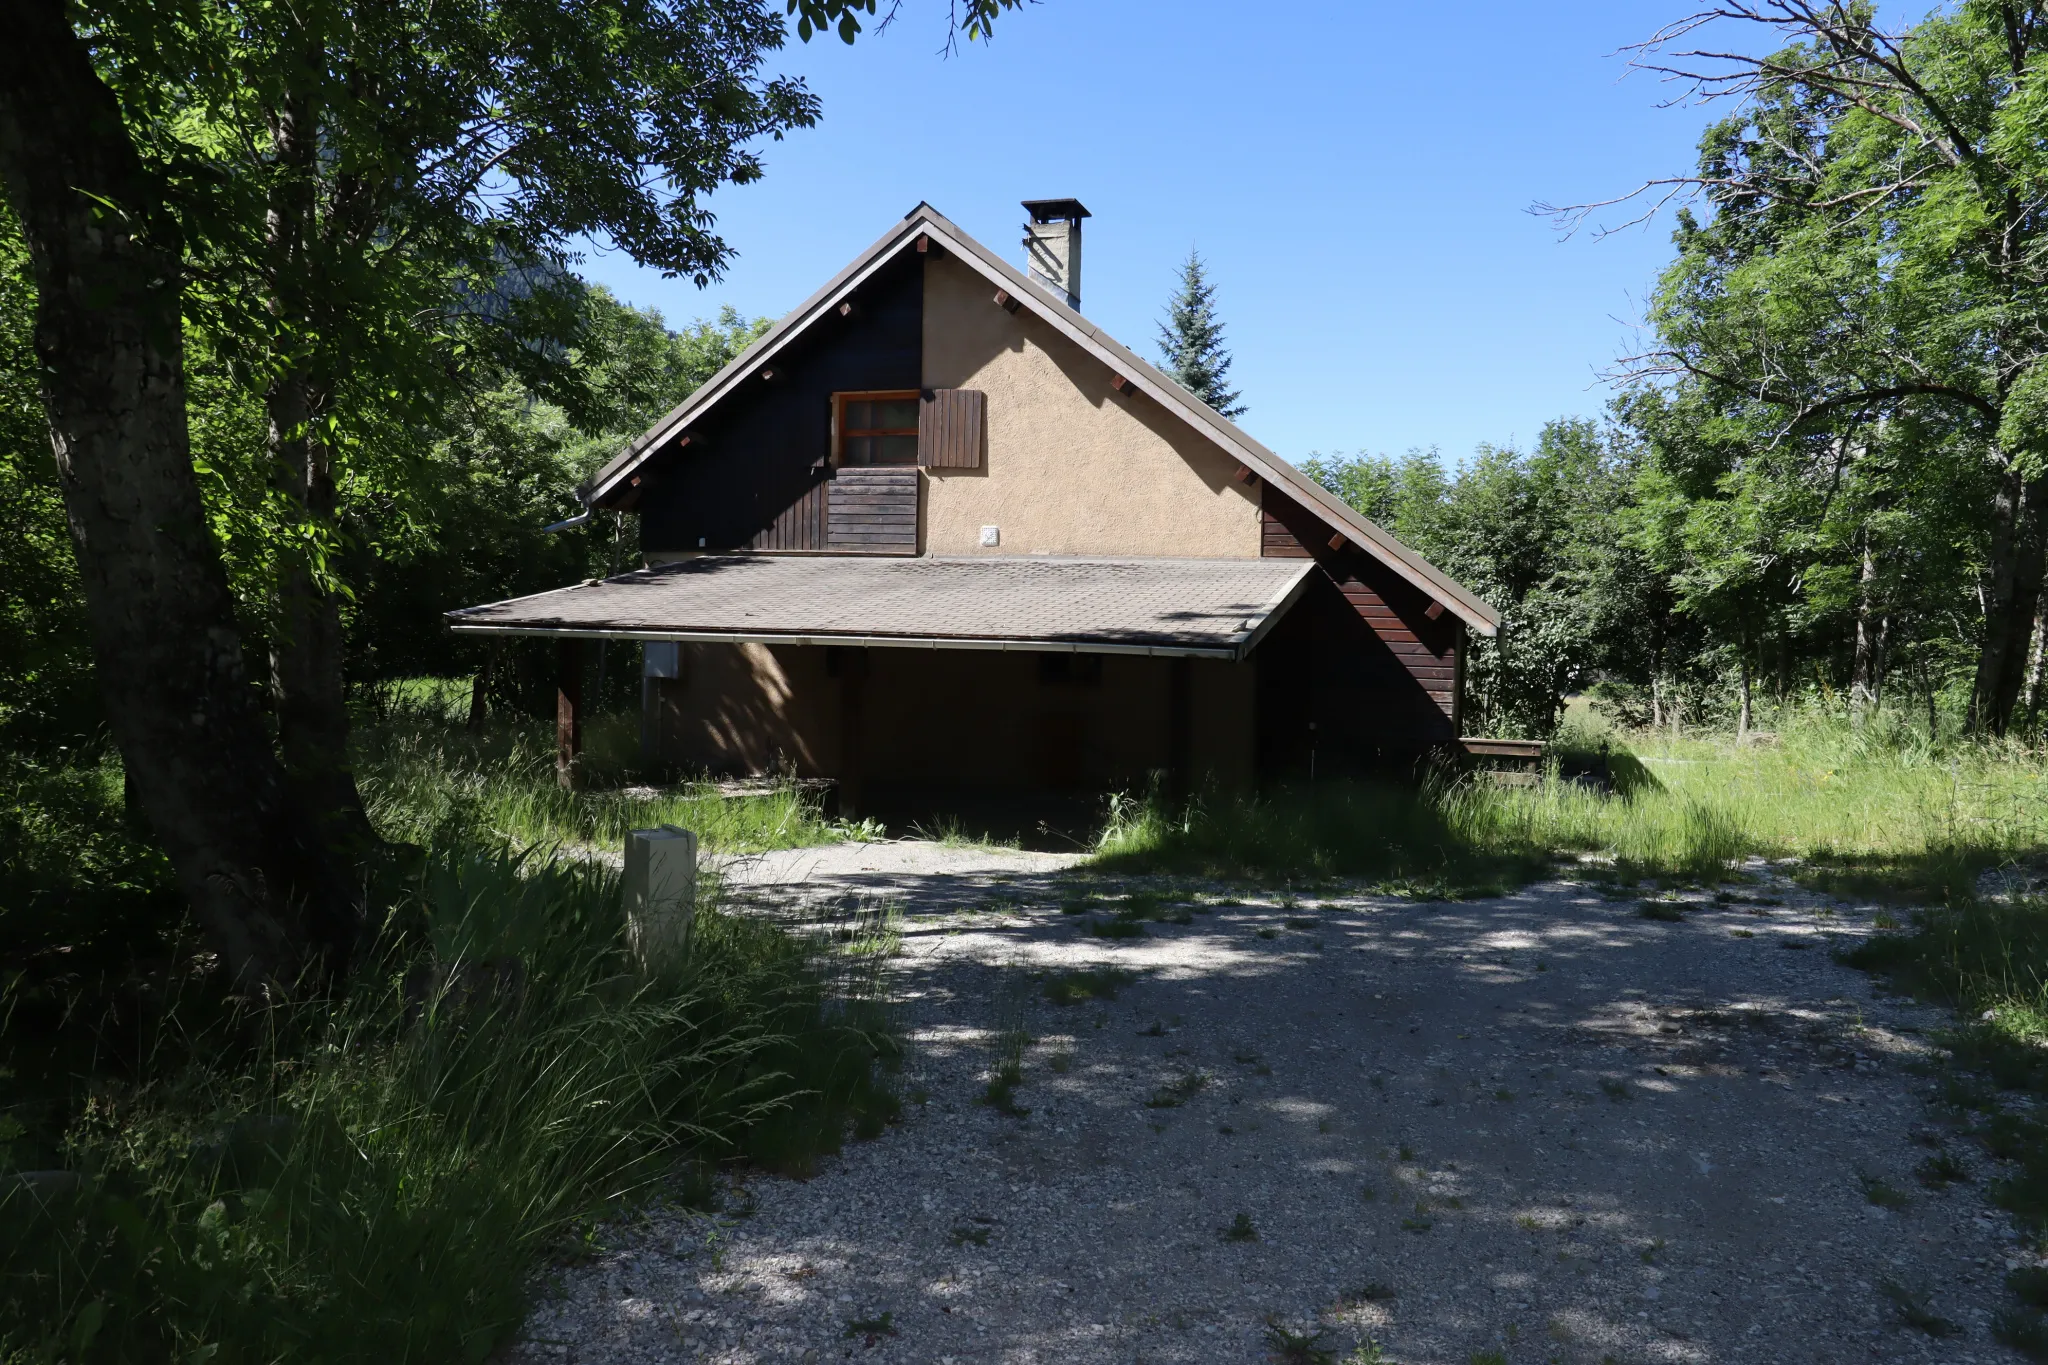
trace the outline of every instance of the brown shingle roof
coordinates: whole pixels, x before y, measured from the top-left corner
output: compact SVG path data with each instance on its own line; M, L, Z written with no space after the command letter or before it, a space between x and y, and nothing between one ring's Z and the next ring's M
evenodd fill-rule
M594 583L447 613L452 629L468 632L969 648L1025 648L1243 657L1306 581L1312 561L1283 559L905 558L727 555L700 556Z

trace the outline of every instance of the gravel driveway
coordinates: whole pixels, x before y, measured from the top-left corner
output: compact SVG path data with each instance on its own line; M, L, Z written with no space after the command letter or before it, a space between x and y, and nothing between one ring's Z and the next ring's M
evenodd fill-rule
M751 1177L716 1215L661 1211L611 1229L599 1259L556 1272L514 1361L1250 1362L1314 1336L1339 1359L1414 1362L2017 1361L1988 1331L2019 1244L1983 1203L1984 1157L1942 1126L1920 1067L1937 1013L1876 996L1871 978L1834 962L1829 949L1868 932L1867 914L1806 895L1755 865L1735 904L1688 892L1682 920L1664 923L1568 881L1482 902L1414 903L1326 888L1294 897L1207 885L1098 878L1044 855L875 845L727 870L734 897L813 916L877 897L905 905L901 951L891 964L911 1039L903 1124L826 1162L815 1180ZM1141 938L1098 938L1062 901L1156 891L1189 923L1150 922ZM1029 1033L1014 1116L981 1101L1005 1028ZM1053 1003L1063 972L1128 972L1114 998ZM1914 1175L1941 1150L1978 1178L1930 1189Z

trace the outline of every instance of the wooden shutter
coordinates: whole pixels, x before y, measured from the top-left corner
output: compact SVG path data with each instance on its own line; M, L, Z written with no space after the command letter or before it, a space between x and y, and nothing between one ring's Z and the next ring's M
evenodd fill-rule
M914 467L846 467L838 469L829 487L827 506L827 548L836 553L895 555L915 555L918 549L919 473Z
M919 418L918 464L930 468L979 469L983 464L985 413L985 395L980 391L960 389L930 390L921 400Z

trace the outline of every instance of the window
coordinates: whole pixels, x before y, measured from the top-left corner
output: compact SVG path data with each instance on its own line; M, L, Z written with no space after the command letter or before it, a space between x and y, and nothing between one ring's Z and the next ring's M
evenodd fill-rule
M918 461L919 395L917 390L839 393L834 395L835 464L851 466L893 465L914 466Z

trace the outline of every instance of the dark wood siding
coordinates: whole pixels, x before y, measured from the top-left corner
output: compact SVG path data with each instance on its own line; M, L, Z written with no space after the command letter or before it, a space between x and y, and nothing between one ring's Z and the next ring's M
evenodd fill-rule
M931 391L921 400L919 418L919 464L927 467L973 469L982 468L985 424L985 394L976 390L942 389Z
M1429 618L1431 598L1371 556L1350 545L1330 549L1330 527L1304 506L1267 485L1262 492L1262 553L1268 557L1313 558L1321 569L1309 590L1258 648L1262 769L1277 775L1299 775L1313 762L1319 775L1336 775L1411 762L1416 755L1456 738L1460 709L1464 626L1449 610Z
M690 428L690 444L665 449L647 464L638 503L643 550L654 554L698 549L821 552L829 549L833 479L828 463L833 392L916 389L920 386L922 362L923 257L907 252L885 265L855 293L850 314L825 316L773 359L771 377L752 374L699 425Z
M766 552L789 551L814 551L824 548L827 542L827 505L830 483L821 481L805 489L793 504L783 510L770 525L755 534L748 548Z
M918 549L919 471L913 467L842 467L828 484L826 545L832 552L913 555Z

